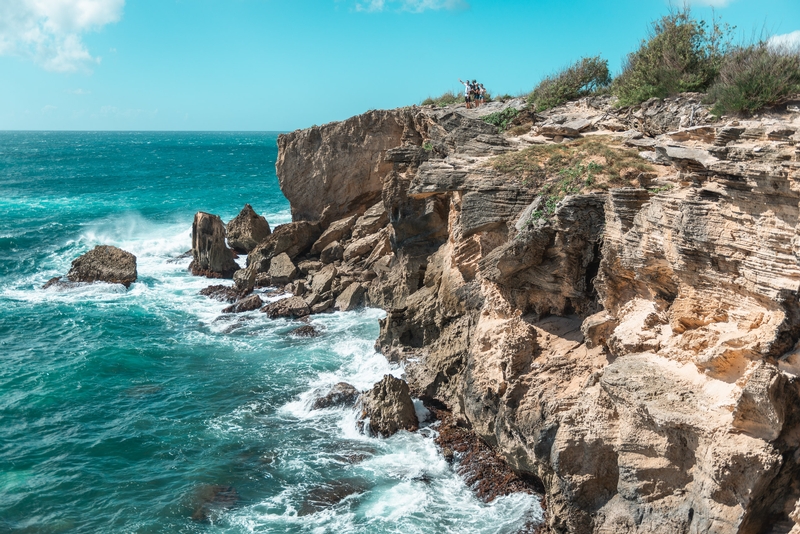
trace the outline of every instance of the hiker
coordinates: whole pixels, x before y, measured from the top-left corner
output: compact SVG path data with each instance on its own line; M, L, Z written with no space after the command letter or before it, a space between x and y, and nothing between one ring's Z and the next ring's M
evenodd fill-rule
M483 84L479 84L479 94L478 98L479 100L479 104L483 104L486 92L486 90Z
M471 83L473 98L474 103L475 101L475 106L473 106L477 108L480 105L479 94L480 96L479 85L476 80L472 80L472 85Z
M467 109L471 109L471 101L472 87L469 81L465 82L460 79L459 78L459 82L465 86L465 90L464 94L466 107Z

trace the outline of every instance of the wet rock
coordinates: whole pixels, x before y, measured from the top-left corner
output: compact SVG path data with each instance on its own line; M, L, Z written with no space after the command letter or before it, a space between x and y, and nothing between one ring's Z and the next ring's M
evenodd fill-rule
M408 385L405 381L386 374L381 381L375 384L373 388L362 396L362 410L361 419L372 434L388 437L401 430L413 431L417 430L419 424Z
M325 396L316 399L312 405L312 409L323 409L331 407L348 406L354 406L360 393L356 388L351 385L344 382L339 382L329 390Z
M67 275L67 279L72 282L84 282L89 283L99 281L110 283L118 283L128 287L137 279L136 257L132 254L116 247L104 245L98 245L92 250L74 260L70 270Z
M267 221L263 216L259 216L248 203L245 205L241 212L227 224L227 237L228 243L236 252L243 253L248 253L259 243L271 234L271 230Z
M212 278L232 278L235 271L239 270L239 266L235 263L233 253L227 246L225 242L225 228L219 216L201 212L197 212L194 218L192 233L192 250L193 260L188 268L195 276L206 276Z
M265 306L261 311L267 314L271 318L281 318L279 317L294 318L304 317L312 313L303 298L294 296L271 303Z
M245 293L244 293L234 286L218 285L212 285L203 289L199 292L201 295L221 301L233 303L243 297Z
M260 287L258 288L269 287L271 284L271 277L266 273L258 273L255 277L254 283L254 287Z
M337 298L335 302L335 308L340 311L350 311L362 306L364 302L364 295L366 294L366 290L360 283L351 283Z
M223 313L241 313L256 310L262 307L263 302L258 295L252 295L239 301L230 306L223 309Z
M310 492L298 511L298 516L304 516L316 513L331 507L339 503L349 496L363 492L366 488L364 482L335 481L323 485L314 489Z
M219 485L207 485L198 489L194 498L194 511L191 517L193 521L204 522L212 520L221 513L232 508L239 502L240 498L237 491L233 486Z
M296 267L290 258L287 253L282 253L271 259L270 266L268 271L272 284L281 285L289 283L296 278L298 272Z
M300 337L309 338L318 337L322 334L318 329L311 325L305 325L291 331L290 334L295 337Z
M344 249L338 241L334 241L326 246L320 253L320 261L325 264L329 264L342 259L344 254Z
M47 289L53 287L64 287L68 285L68 282L63 281L61 277L55 277L48 280L42 287L42 289Z
M314 314L327 312L332 309L333 303L333 299L326 299L311 306L311 312Z

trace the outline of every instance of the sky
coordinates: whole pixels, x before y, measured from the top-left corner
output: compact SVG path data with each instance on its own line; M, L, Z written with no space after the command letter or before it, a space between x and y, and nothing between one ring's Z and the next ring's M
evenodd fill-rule
M493 94L521 94L529 91L545 76L585 56L600 55L608 60L612 72L618 72L626 54L635 49L646 35L650 22L669 12L669 0L85 0L0 0L0 130L134 130L287 131L342 119L368 110L419 104L425 97L462 89L457 79L478 79ZM800 44L800 0L691 0L691 8L697 19L715 16L736 27L737 40L770 34L784 44Z

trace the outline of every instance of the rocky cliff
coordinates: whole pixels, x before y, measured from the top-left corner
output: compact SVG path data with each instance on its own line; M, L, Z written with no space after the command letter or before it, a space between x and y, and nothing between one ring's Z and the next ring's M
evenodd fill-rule
M296 222L272 235L299 233L303 246L280 246L276 236L258 246L249 280L268 272L271 259L286 250L299 275L287 286L315 312L330 308L345 291L348 308L360 302L387 309L377 345L389 359L404 361L413 394L449 411L499 452L520 475L540 481L548 503L548 528L553 532L759 533L792 530L800 492L800 278L800 112L792 105L751 120L714 120L694 94L675 99L649 101L636 108L617 109L605 98L585 99L534 117L523 111L505 134L479 116L522 105L517 100L476 110L417 108L372 112L340 122L280 136L277 170Z

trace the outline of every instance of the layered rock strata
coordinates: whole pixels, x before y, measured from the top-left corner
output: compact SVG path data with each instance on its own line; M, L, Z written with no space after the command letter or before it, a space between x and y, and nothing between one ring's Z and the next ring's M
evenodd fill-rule
M618 110L607 97L585 99L537 116L524 111L507 135L481 120L476 110L417 108L371 112L345 121L280 136L278 174L296 221L258 246L247 262L254 277L269 272L272 260L285 252L298 272L286 288L313 313L348 306L362 287L363 304L387 309L377 345L389 359L404 361L412 393L434 406L446 405L459 428L469 428L506 461L520 478L544 490L548 506L547 527L553 532L789 532L794 524L800 495L800 396L796 377L800 369L800 252L800 137L799 113L779 110L755 120L714 120L695 94ZM585 141L606 147L584 162L545 166L528 160L536 179L519 178L515 168L495 165L495 158L544 146L542 153L555 154L555 147L580 148ZM619 169L611 164L619 154L639 154L638 163ZM600 183L586 170L590 165L617 173ZM557 189L569 172L582 178L576 190Z

